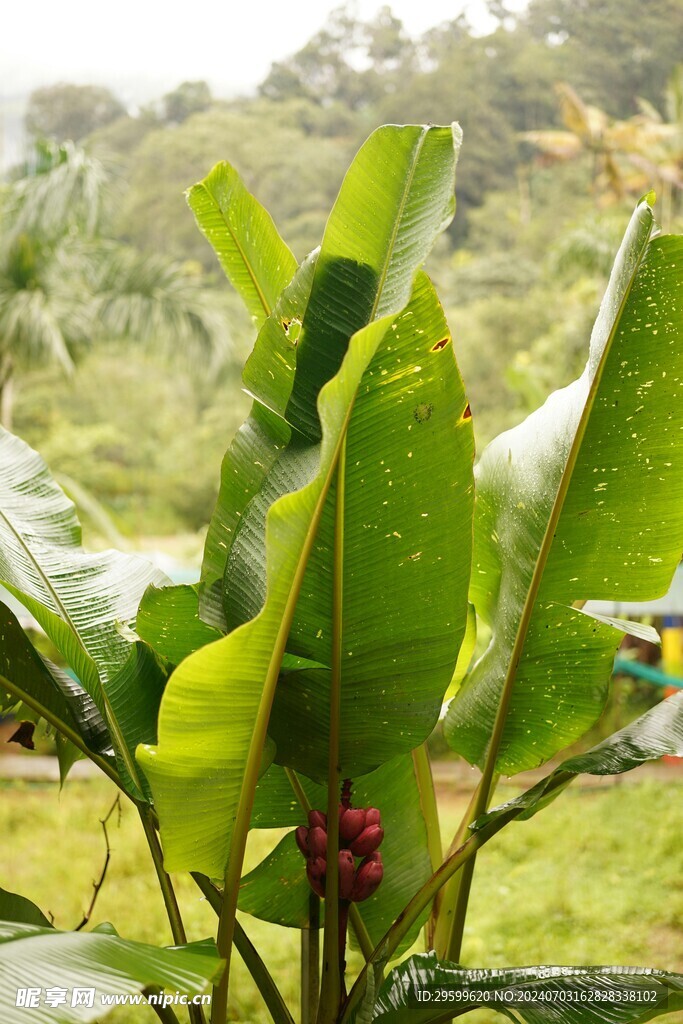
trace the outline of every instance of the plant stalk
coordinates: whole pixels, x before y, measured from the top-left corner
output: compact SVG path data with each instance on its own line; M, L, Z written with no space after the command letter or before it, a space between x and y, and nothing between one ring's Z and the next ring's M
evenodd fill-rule
M422 815L426 827L427 843L432 872L437 870L443 859L441 832L430 760L426 745L424 743L412 752L413 766L417 784ZM438 892L435 898L430 917L425 926L425 945L428 950L432 947L435 922L441 901L442 891Z
M460 956L465 921L476 859L475 855L458 874L449 881L442 894L442 900L434 936L435 941L434 946L440 959L457 962ZM481 798L481 780L474 792L450 846L449 854L456 851L466 840L469 827L480 815L478 808Z
M301 1024L314 1024L318 1010L318 996L320 980L320 944L319 940L320 918L320 899L314 892L309 893L308 928L301 929Z
M235 924L234 943L240 955L266 1004L275 1024L294 1024L291 1014L266 966L238 920ZM220 916L223 900L221 892L205 875L193 872L191 876L216 914Z
M333 606L328 776L327 826L327 868L325 886L325 917L323 947L322 981L317 1024L333 1024L338 1018L344 991L343 980L343 956L340 939L339 872L339 810L341 771L339 760L341 704L341 669L343 634L343 584L346 440L344 436L336 471L335 531L334 535ZM343 914L344 938L347 915Z
M175 892L170 877L164 869L162 848L148 808L138 804L138 811L153 862L155 867L173 939L176 945L184 945L188 942ZM205 1019L202 1007L197 1005L188 1005L188 1012L191 1024L205 1024Z
M156 1003L150 1003L151 1008L162 1023L163 1024L179 1024L178 1019L172 1007ZM146 996L153 994L160 994L162 990L156 986L151 986L143 990L143 994Z

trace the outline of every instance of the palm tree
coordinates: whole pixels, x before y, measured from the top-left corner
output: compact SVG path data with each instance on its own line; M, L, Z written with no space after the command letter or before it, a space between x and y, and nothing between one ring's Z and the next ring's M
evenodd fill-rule
M204 362L220 363L229 352L227 327L212 295L204 290L197 275L161 256L146 257L131 248L102 236L108 207L114 193L112 177L102 163L69 143L61 146L42 144L30 164L0 195L0 422L11 430L14 383L18 371L48 361L58 363L67 374L72 372L78 347L101 338L125 337L187 355L192 362L201 351Z
M670 80L667 90L667 120L647 101L639 100L640 113L626 120L614 120L598 107L584 103L580 96L566 83L559 83L556 87L564 129L526 132L521 136L539 150L543 162L569 161L585 154L591 155L593 168L593 187L601 202L619 201L627 196L634 197L653 187L662 200L662 219L665 223L671 217L672 191L683 189L683 69L678 68Z

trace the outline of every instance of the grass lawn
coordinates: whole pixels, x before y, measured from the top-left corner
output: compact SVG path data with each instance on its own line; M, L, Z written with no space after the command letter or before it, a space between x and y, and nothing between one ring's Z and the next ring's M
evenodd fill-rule
M486 847L478 862L463 953L464 963L478 967L535 964L629 964L683 971L683 780L673 771L670 782L646 781L583 790L572 788L533 821L512 824ZM99 875L105 854L99 821L110 808L116 792L105 779L69 783L61 795L55 786L21 783L3 784L0 805L0 886L28 896L62 928L75 928L90 900L92 881ZM132 806L124 805L119 826L113 817L110 823L111 863L92 921L111 920L124 937L161 944L172 942L141 829ZM298 1006L298 933L242 916L243 924L265 959L291 1006ZM231 1009L233 1020L258 1024L270 1019L241 961L236 957ZM177 887L190 938L202 938L214 932L214 916L191 882L179 876ZM113 1024L153 1024L157 1019L150 1008L115 1009L106 1019ZM443 839L448 842L466 801L458 795L443 802ZM247 866L253 866L275 844L272 832L255 832L250 841ZM480 1024L501 1019L483 1010L470 1018ZM683 1012L660 1018L668 1024L683 1024Z

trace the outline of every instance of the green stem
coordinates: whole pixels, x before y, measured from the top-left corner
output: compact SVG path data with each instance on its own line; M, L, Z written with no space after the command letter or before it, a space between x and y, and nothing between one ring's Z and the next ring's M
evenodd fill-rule
M227 965L218 985L213 990L211 1024L226 1024L227 1020L230 965L240 880L246 844L269 719L281 665L306 569L332 480L335 475L342 451L345 447L346 432L353 408L350 403L328 471L320 490L286 600L265 678L254 729L247 757L225 874L223 903L219 919L217 939L218 952Z
M426 745L424 743L412 751L412 759L418 788L421 811L426 826L428 849L433 872L437 870L443 859L443 852L439 818L430 760Z
M366 961L371 957L374 947L370 936L357 904L352 903L349 909L349 921L363 956Z
M431 948L435 949L438 959L445 959L450 940L460 884L461 876L460 872L445 885L435 903L430 922ZM475 789L450 845L447 856L451 855L461 847L467 838L469 825L473 820L473 810L477 797L477 790Z
M187 938L175 892L170 877L164 869L163 860L163 853L155 827L149 809L142 805L138 805L138 810L145 835L157 875L174 943L179 946L187 944ZM192 1024L205 1024L205 1019L202 1007L195 1005L188 1005L188 1013Z
M449 895L447 911L449 919L444 920L445 942L437 948L440 955L450 962L459 962L471 889L476 862L476 855L464 866L462 871L448 884L453 887ZM470 825L488 808L490 798L486 800L486 804L481 807L481 781L475 792L465 815L453 840L452 848L460 846L464 841ZM497 781L496 775L491 784L493 790Z
M240 955L266 1004L275 1024L295 1024L285 1002L266 966L238 920L235 924L234 943ZM191 876L216 914L220 916L223 900L222 894L209 878L199 873L193 872Z
M312 806L302 785L296 772L288 767L284 767L285 774L298 801L305 814L307 815Z
M301 1024L313 1024L316 1018L318 1009L318 994L320 979L319 955L320 951L319 935L320 921L320 898L312 891L309 895L308 928L301 928Z
M343 992L343 980L340 976L339 897L339 811L341 772L339 761L341 714L341 671L343 636L343 586L346 442L344 437L337 465L333 565L333 598L328 777L327 824L327 867L325 887L325 914L321 995L317 1020L318 1024L332 1024L338 1018Z
M456 963L460 960L464 931L476 860L476 855L468 861L459 874L452 925L448 943L445 955L445 959L449 962Z
M163 1024L179 1024L178 1018L171 1006L165 1006L162 1004L150 1003L151 1008L162 1023ZM151 994L160 994L162 990L155 986L151 986L143 990L143 994L147 996Z
M423 744L412 752L413 765L418 791L422 816L426 827L427 845L432 871L436 871L443 860L443 852L439 818L431 766L426 744ZM435 925L440 908L442 892L438 892L436 896L429 919L425 926L425 949L432 948Z
M130 798L130 794L126 791L116 770L106 759L90 750L78 733L28 693L5 677L0 675L0 686L35 711L74 745L114 782L116 786Z
M157 875L174 941L176 945L181 945L187 942L185 931L175 893L169 876L166 872L163 865L163 854L157 834L148 812L144 807L138 807L140 817Z

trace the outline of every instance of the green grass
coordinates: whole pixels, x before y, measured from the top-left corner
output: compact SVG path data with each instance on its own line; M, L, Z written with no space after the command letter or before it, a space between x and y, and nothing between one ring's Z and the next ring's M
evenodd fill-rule
M583 790L571 789L533 821L513 824L484 850L478 861L462 960L475 967L533 964L633 964L683 971L683 890L681 837L683 784L673 772L670 783L648 781ZM92 881L99 875L104 857L104 842L98 819L105 816L116 794L107 782L71 782L60 796L56 787L20 783L3 785L0 806L0 831L4 838L0 855L0 885L30 897L63 928L75 928L90 900ZM125 937L160 944L172 942L142 832L132 806L124 805L119 826L113 817L110 824L111 865L91 923L110 919ZM291 1007L298 1006L298 933L243 917L243 923L264 957ZM232 1020L259 1024L269 1017L241 962L236 958L231 1001ZM177 887L190 938L205 937L214 931L213 913L190 881L179 876ZM151 1024L158 1019L146 1008L114 1011L107 1019L111 1024ZM449 839L465 803L464 796L446 800L443 817L444 840ZM248 866L255 864L273 844L273 834L259 831L250 838ZM497 1019L484 1011L471 1019L481 1024ZM663 1018L668 1024L683 1023L683 1013Z

